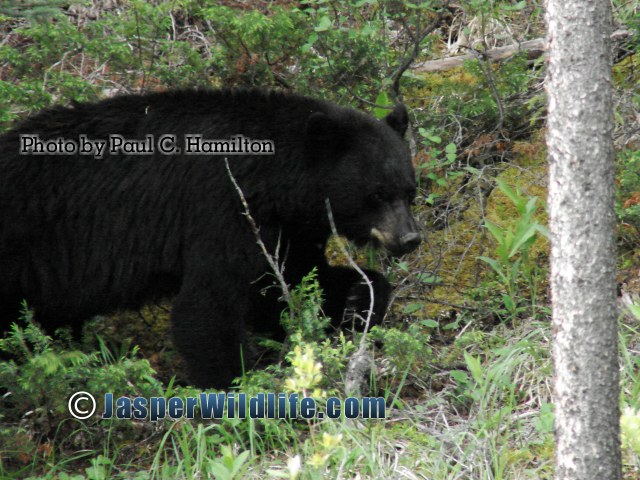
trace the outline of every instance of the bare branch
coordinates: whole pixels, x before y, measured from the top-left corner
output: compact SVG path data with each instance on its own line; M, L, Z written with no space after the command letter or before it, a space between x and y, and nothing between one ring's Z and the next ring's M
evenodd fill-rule
M369 309L367 313L366 319L363 319L365 324L357 351L353 354L348 364L345 381L345 393L350 396L353 395L360 395L360 386L371 367L373 360L366 349L366 341L367 333L369 329L374 306L374 291L372 282L354 260L347 250L343 243L339 242L340 249L347 259L349 264L353 268L359 273L369 289L370 298ZM325 202L328 217L333 235L338 235L328 197ZM355 316L360 316L356 312Z
M370 301L369 308L366 319L363 319L365 322L364 334L366 334L369 328L374 305L374 293L373 286L371 281L360 267L355 261L342 243L339 243L340 249L347 259L351 267L355 269L361 276L368 287L370 295ZM328 197L325 202L328 217L333 235L338 236L339 234L336 228L329 200ZM360 343L361 347L365 345L365 338L363 337Z
M409 54L403 60L400 65L391 76L392 84L392 91L396 99L400 97L400 79L405 72L412 64L418 56L420 52L420 48L422 41L436 29L447 11L449 0L447 0L443 4L439 13L427 27L420 33L420 16L418 16L417 23L417 31L414 37L414 43L413 48Z
M275 255L270 254L261 238L259 228L256 223L250 212L249 206L243 193L230 169L227 156L224 160L227 173L241 201L244 210L243 214L246 218L255 237L257 243L280 285L283 299L291 306L291 297L289 288L283 276L284 266L280 267L278 264L278 253L280 245L280 239L279 237Z

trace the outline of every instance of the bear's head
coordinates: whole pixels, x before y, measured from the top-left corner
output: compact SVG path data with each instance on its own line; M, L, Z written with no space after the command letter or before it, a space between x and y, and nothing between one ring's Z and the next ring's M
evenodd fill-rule
M358 244L370 242L382 247L392 255L398 256L413 250L420 244L421 238L410 208L416 194L416 178L409 151L403 140L408 124L408 116L404 105L398 105L383 119L379 120L352 110L339 109L311 114L307 121L305 143L315 181L311 182L317 190L312 197L316 199L328 199L338 232Z

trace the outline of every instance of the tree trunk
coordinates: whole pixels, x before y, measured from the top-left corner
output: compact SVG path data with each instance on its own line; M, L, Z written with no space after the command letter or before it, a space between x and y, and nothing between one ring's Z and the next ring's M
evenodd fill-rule
M612 480L621 479L619 435L619 388L615 270L614 154L612 137L613 127L611 88L611 56L610 45L611 16L609 0L547 0L547 17L549 32L549 62L547 80L549 103L547 144L549 151L550 173L549 198L551 241L551 281L553 314L555 383L554 388L556 452L556 480L593 479Z

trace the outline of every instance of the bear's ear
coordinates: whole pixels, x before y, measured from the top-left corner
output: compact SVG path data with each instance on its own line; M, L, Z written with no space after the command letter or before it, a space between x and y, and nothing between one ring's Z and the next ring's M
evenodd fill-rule
M384 118L384 121L394 130L403 138L406 132L408 125L409 120L408 115L406 108L403 104L397 104L391 113Z

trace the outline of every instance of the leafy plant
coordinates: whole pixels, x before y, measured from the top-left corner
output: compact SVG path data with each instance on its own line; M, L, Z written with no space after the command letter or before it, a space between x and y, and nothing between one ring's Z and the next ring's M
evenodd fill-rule
M18 18L23 17L33 21L40 21L52 18L60 18L62 15L61 8L69 3L65 0L47 0L43 2L42 0L4 0L3 4L0 8L0 14Z
M529 308L520 304L521 290L518 283L523 280L530 289L532 304L535 308L535 299L538 283L538 268L529 261L529 252L539 235L548 236L548 232L546 228L534 219L537 207L537 197L524 197L518 189L514 190L498 178L497 182L500 189L509 199L515 207L517 215L510 223L503 227L485 219L485 225L497 244L494 257L481 256L477 258L488 264L496 275L504 290L501 296L507 315L512 318Z
M416 172L418 179L422 178L421 172L424 170L428 171L426 177L439 187L445 188L449 186L451 180L461 176L464 172L450 168L457 158L457 146L453 143L448 143L443 149L439 146L442 142L442 138L431 130L420 127L417 131L422 138L421 142L424 148L425 155L427 160L421 163L416 166ZM439 195L437 192L431 191L425 200L427 204L433 205L434 201Z
M27 426L30 431L45 438L52 438L58 435L66 439L63 443L73 444L80 440L87 447L91 445L102 450L109 450L113 445L96 432L86 438L76 430L77 424L69 419L67 403L70 396L77 391L89 391L99 402L106 392L116 392L120 394L145 397L156 396L162 392L161 386L147 360L136 358L137 348L116 357L105 350L88 354L75 349L71 343L68 334L61 332L54 338L47 336L34 321L32 314L24 303L20 322L13 324L7 336L0 340L0 352L10 359L0 360L0 384L3 390L0 402L3 421L16 426L0 430L0 445ZM39 450L33 461L34 465L57 453L52 446ZM14 451L4 451L5 455L12 459L20 458L23 450L17 447ZM133 427L128 423L120 423L115 430L127 431ZM104 464L95 464L92 471L97 472L103 468ZM95 425L97 421L93 416L85 425ZM28 438L24 437L25 449L30 448ZM99 406L95 412L101 411Z
M293 343L296 344L303 341L316 341L326 337L326 330L331 320L323 315L322 310L322 291L317 278L317 270L315 267L311 272L304 277L298 286L291 290L290 301L287 309L283 313L281 317L281 323L287 333L293 337Z

